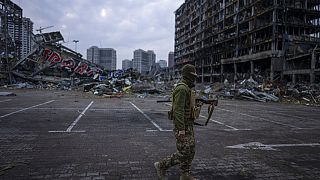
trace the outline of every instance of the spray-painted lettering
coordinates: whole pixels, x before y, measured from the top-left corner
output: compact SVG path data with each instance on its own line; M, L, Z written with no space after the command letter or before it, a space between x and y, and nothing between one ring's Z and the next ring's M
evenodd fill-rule
M75 62L73 59L67 59L63 60L61 64L62 66L63 67L73 69L74 68L76 63Z
M48 60L50 63L50 65L61 62L61 59L60 55L55 52L52 52L52 53Z
M85 75L91 77L92 77L96 74L103 72L102 69L98 68L96 65L84 62L76 59L70 58L64 59L57 53L50 49L47 48L43 50L41 60L44 62L49 62L50 65L56 64L60 64L60 66L64 68L72 71L81 75Z
M50 65L61 62L62 59L61 58L59 54L49 49L45 49L42 54L42 62L49 62L50 64Z
M74 70L75 72L81 74L79 75L83 75L84 72L88 69L88 65L84 63L79 63L79 64Z

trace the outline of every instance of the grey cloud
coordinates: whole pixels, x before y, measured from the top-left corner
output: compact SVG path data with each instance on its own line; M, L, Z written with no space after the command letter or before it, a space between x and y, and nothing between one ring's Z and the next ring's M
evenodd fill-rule
M14 0L14 2L19 4L24 10L24 16L30 17L35 23L34 28L42 26L54 25L56 27L49 30L60 30L63 34L66 40L68 39L71 41L75 39L79 40L78 50L86 57L86 49L93 45L116 48L118 59L117 67L120 68L122 59L132 59L133 50L138 48L149 49L153 49L157 54L157 59L167 59L167 55L169 51L173 51L174 33L174 12L183 2L183 0L95 0L93 1L85 0ZM105 17L100 16L102 9L105 9ZM75 45L70 42L66 44L73 49Z

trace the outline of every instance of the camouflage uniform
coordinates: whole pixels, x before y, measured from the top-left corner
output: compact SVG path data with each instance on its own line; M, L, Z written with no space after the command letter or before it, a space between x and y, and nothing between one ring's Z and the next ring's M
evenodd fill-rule
M165 179L166 170L172 166L180 164L181 173L180 180L195 180L195 178L190 175L190 167L195 154L195 143L193 125L194 125L194 121L201 110L195 106L195 92L190 88L193 88L197 76L195 66L187 64L182 69L182 77L183 77L181 81L174 90L172 96L173 103L172 106L172 110L168 113L169 119L173 120L174 127L173 131L176 139L176 143L177 151L168 157L154 163L157 174L160 179Z
M187 80L182 80L177 86L174 90L172 97L173 97L173 112L174 120L173 118L174 130L173 129L176 140L177 151L168 157L160 161L160 168L167 169L175 165L180 164L181 172L184 173L190 173L190 166L195 154L195 143L193 125L194 120L191 117L191 108L190 104L191 94L191 90L189 86L190 82L185 81ZM184 137L178 137L178 132L185 130L185 134Z

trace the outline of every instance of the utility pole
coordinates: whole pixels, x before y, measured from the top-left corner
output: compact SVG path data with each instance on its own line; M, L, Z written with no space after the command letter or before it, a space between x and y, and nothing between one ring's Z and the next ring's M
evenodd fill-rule
M80 41L78 40L73 40L72 42L76 43L75 44L75 52L77 52L77 43Z

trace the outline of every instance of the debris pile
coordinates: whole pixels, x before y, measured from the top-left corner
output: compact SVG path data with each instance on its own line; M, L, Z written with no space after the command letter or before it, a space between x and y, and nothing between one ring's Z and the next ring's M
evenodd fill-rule
M283 102L300 104L313 105L320 105L320 84L309 85L307 84L287 84L286 88L283 95L282 96L282 100Z
M101 96L116 96L118 97L124 94L130 95L134 94L138 97L144 98L148 95L161 94L170 94L174 84L173 82L166 83L161 81L156 81L151 78L147 76L143 76L139 73L130 69L126 71L117 70L110 74L101 81L84 84L83 87L84 92L90 92L96 95Z
M201 86L197 87L199 94L212 95L217 95L222 98L229 98L238 99L251 100L261 102L280 102L300 104L313 105L320 105L320 84L311 85L299 83L295 84L284 84L260 80L259 82L255 81L252 77L248 79L242 80L235 83L230 83L226 80L222 83L214 83L213 85Z

